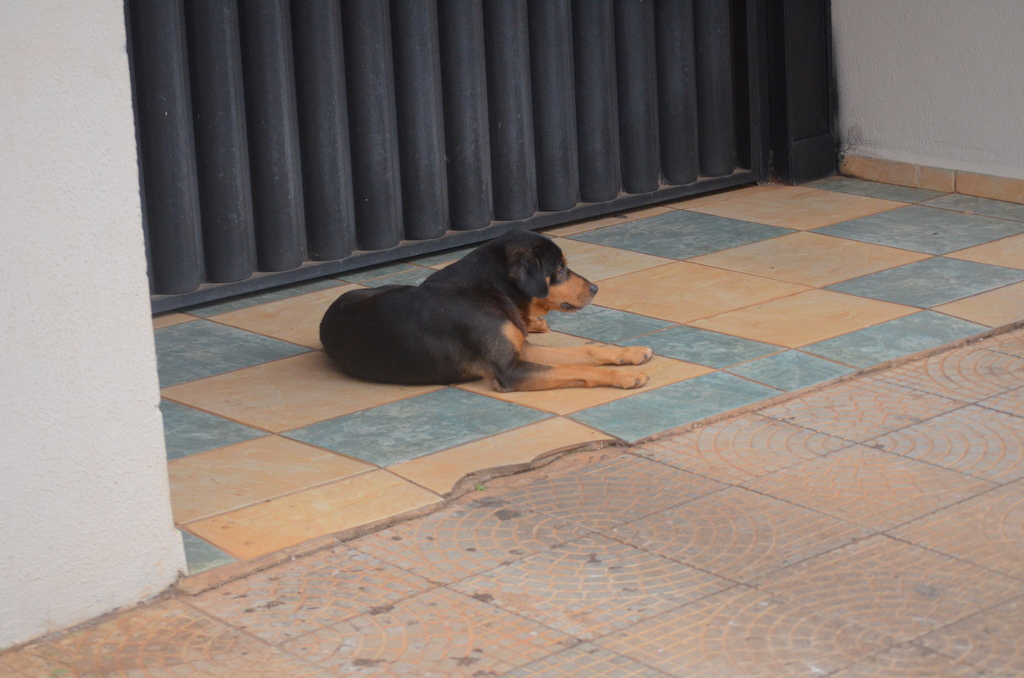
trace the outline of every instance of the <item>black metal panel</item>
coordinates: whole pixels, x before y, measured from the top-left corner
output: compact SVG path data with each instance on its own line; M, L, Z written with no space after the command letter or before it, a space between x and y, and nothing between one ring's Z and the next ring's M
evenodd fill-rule
M733 83L732 72L733 62L729 3L725 0L694 0L698 102L700 175L713 177L726 175L734 171L736 154L734 132Z
M432 0L391 0L391 7L402 192L405 238L419 240L439 237L447 231L449 224L440 61L436 3Z
M578 161L573 65L571 1L567 0L530 0L528 6L535 142L536 146L538 202L541 210L565 210L574 207L579 200Z
M491 142L492 184L495 220L525 219L538 210L529 57L529 45L526 0L487 0L483 5L490 138Z
M300 266L306 258L305 219L302 191L297 114L296 110L290 15L287 0L244 1L239 7L244 80L257 254L260 270L267 271L289 270Z
M487 93L482 6L477 0L438 0L438 14L443 92L443 108L445 128L451 227L457 230L476 230L490 225L493 215L490 141L488 131Z
M256 251L245 117L238 12L235 0L186 0L186 11L196 154L197 159L206 281L231 282L249 277L256 270Z
M699 162L698 148L697 103L693 7L692 0L656 0L655 5L659 115L662 173L667 183L679 185L691 183L697 179Z
M644 193L656 191L660 183L660 161L656 59L654 27L654 0L615 0L615 12L619 118L623 188L628 193Z
M181 0L157 3L133 0L128 7L133 41L133 69L135 74L140 146L140 167L146 189L145 203L151 264L150 273L154 292L158 294L176 294L192 291L203 281L199 196L193 141L193 127L189 88L184 9Z
M386 0L360 0L341 3L344 34L357 240L359 249L384 249L396 246L403 236L400 177L389 8Z
M831 18L828 4L819 0L772 0L769 4L769 15L771 24L769 62L771 66L770 99L772 115L771 141L777 174L785 181L800 183L829 176L835 172L837 156L831 46Z
M343 258L351 254L355 245L355 228L348 130L348 117L340 5L334 0L301 0L292 4L292 25L306 223L309 257L316 262Z
M575 62L580 191L583 202L606 202L617 197L622 187L620 156L613 0L573 0L573 43Z
M153 273L154 308L166 309L486 239L508 228L537 228L763 179L768 161L760 129L766 126L765 0L298 0L188 0L190 24L184 28L182 4L145 3L149 18L130 28L148 252ZM245 228L245 176L251 177L252 227ZM195 153L198 147L204 218L200 219ZM818 137L791 142L795 154ZM188 80L186 37L195 63ZM793 115L794 129L814 116ZM194 140L189 85L196 105ZM230 12L239 11L237 34ZM259 269L253 272L252 241Z

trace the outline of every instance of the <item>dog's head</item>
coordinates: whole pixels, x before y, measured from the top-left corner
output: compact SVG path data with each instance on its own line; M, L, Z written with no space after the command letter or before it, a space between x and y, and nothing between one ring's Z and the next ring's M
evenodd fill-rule
M547 311L556 310L567 312L576 311L590 303L598 290L597 286L569 269L562 251L551 239L529 231L512 231L498 238L505 250L510 278L517 288L534 301L534 305Z

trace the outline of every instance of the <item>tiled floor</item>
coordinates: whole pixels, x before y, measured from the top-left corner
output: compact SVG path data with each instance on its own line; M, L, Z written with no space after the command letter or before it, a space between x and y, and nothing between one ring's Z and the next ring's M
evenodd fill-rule
M460 480L464 489L487 480L489 468L523 468L550 453L593 443L628 443L1024 319L1024 206L838 177L802 187L750 187L547 230L567 254L571 267L601 286L595 304L573 315L551 314L551 333L532 336L533 342L561 346L597 342L652 346L657 357L643 368L651 382L636 392L605 388L497 394L484 382L445 387L401 387L361 383L339 373L319 350L318 323L326 307L346 289L395 283L416 284L464 252L442 253L162 316L155 320L174 514L188 541L191 570L261 557L315 538L357 530L441 506ZM887 396L931 418L949 393L907 399L888 390ZM910 421L896 410L875 424L878 434L900 428ZM822 427L794 410L793 416L811 431ZM847 463L871 469L870 459L857 457ZM801 492L801 478L794 478L792 492ZM947 492L938 474L936 492Z
M0 657L0 675L36 677L133 676L405 676L424 678L756 677L1012 677L1024 673L1024 328L802 394L782 403L633 446L579 452L528 473L493 480L432 513L266 569L196 595L182 592ZM251 523L279 538L289 532L273 519L291 513L264 508L288 500L288 489L322 473L321 498L348 482L388 475L401 488L403 463L384 470L270 434L217 453L205 452L183 458L208 461L194 481L216 486L219 470L238 464L253 472L249 492L265 483L282 496L259 505L257 495L226 495L261 513ZM515 430L464 445L462 458L451 460L451 476L477 453L529 460L531 443L514 442ZM540 447L582 428L567 418L549 417L538 423ZM278 457L289 460L290 472L268 473L263 465ZM716 370L724 392L738 378ZM253 531L253 544L269 538Z

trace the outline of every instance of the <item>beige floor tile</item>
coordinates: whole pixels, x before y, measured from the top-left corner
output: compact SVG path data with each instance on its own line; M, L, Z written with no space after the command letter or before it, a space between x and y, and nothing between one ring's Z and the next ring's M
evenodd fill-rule
M684 262L678 262L606 280L601 286L600 305L681 323L686 323L787 296L810 289L805 286Z
M606 216L572 223L566 225L543 230L544 234L550 236L566 236L588 231L607 226L615 225L635 220L667 213L674 211L670 206L656 205L617 213Z
M369 383L355 380L341 373L322 352L317 351L163 389L166 398L252 426L275 432L289 430L346 414L436 390L442 386L401 386Z
M167 327L197 320L197 318L188 314L172 312L158 315L153 317L152 321L154 330L161 329Z
M934 310L991 327L1000 327L1024 319L1024 281L1015 284L935 307Z
M813 233L800 232L694 258L688 261L810 286L819 287L929 258L929 255Z
M782 187L775 190L757 193L689 208L693 211L752 222L802 230L808 230L905 206L905 203L896 202L805 187Z
M610 441L616 440L601 432L570 420L559 417L545 420L534 424L388 467L390 471L443 495L449 493L457 482L468 474L486 469L527 464L548 453L578 446L589 442Z
M595 282L609 278L670 263L674 260L563 238L555 240L565 254L570 268L588 280Z
M216 322L306 346L318 349L322 348L319 336L319 324L326 310L340 295L351 290L364 288L360 285L349 284L222 314L215 317Z
M275 436L267 436L171 461L168 466L175 523L183 524L374 469L372 465L295 441Z
M383 470L377 470L189 524L188 530L239 559L249 559L295 545L310 539L382 521L441 502L439 496Z
M791 347L798 347L837 336L916 312L916 308L822 290L811 290L806 292L693 322L693 326L764 342Z
M634 395L711 372L711 368L656 355L649 363L637 366L607 366L600 369L617 370L640 370L649 376L649 383L638 389L628 390L609 387L585 388L572 388L538 391L500 393L493 390L489 382L483 380L461 385L460 388L473 392L557 414L566 414Z
M944 255L951 258L1020 269L1024 269L1024 234L1018 235L979 245Z

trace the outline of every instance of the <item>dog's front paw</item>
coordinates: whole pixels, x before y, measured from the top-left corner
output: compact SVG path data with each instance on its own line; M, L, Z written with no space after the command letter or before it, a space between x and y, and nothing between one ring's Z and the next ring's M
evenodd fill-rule
M629 347L621 350L617 364L626 365L640 365L649 362L653 356L653 350L647 347Z
M551 331L545 318L541 317L531 317L527 326L527 331L530 333L543 333Z
M633 389L638 388L646 384L649 378L645 373L637 370L616 370L612 386L623 389Z

